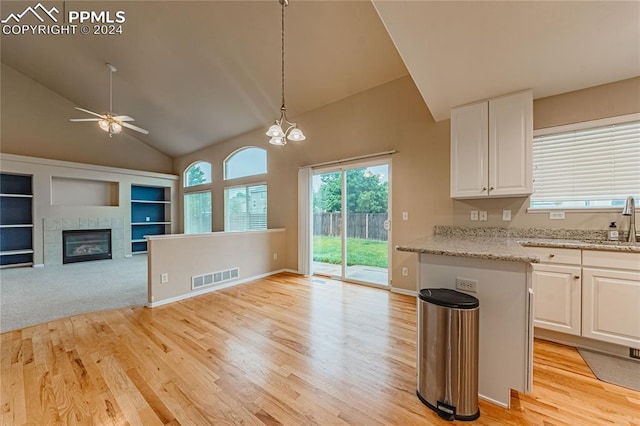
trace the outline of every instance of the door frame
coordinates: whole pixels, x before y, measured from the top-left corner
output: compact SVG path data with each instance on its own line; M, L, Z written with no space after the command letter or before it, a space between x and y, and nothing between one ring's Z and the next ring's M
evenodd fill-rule
M341 224L343 232L341 234L341 251L342 257L341 276L331 276L332 279L369 286L382 289L391 290L392 252L393 254L392 243L393 222L392 217L392 157L385 157L376 159L358 160L328 166L324 167L312 168L309 178L310 180L309 184L312 186L313 176L322 174L340 172L342 193L344 196L346 187L346 171L350 170L382 165L387 165L388 169L388 206L387 210L389 227L387 238L387 285L351 279L346 277L346 259L347 239L345 234L347 217L346 201L346 197L342 196L341 205ZM313 221L311 221L307 231L312 242L313 240ZM311 266L313 265L313 249L309 253ZM310 203L313 203L313 193L310 193ZM314 274L312 266L312 275Z

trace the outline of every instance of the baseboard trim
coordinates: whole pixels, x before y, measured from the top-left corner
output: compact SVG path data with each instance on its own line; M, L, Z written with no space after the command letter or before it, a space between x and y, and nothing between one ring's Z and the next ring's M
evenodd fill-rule
M281 269L241 279L218 286L203 289L155 302L147 302L146 307L149 308L153 308L187 299L220 290L242 284L271 276L283 272L288 272L288 269Z
M479 398L491 403L499 406L505 408L509 409L510 407L510 402L505 404L505 403L485 396L481 394L478 395Z
M404 289L400 288L391 287L390 291L394 293L402 294L410 296L417 297L417 291Z
M577 336L534 327L534 337L540 339L573 347L586 349L594 351L627 358L629 357L629 346L625 346L596 340L579 336Z

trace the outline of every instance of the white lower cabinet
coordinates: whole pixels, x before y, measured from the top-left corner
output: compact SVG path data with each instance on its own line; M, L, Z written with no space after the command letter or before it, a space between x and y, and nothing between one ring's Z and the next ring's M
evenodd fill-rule
M581 335L581 283L580 274L582 269L578 266L571 266L540 264L534 264L532 274L532 285L535 299L533 313L534 326L575 335Z
M590 250L532 247L529 252L539 257L542 263L532 264L532 286L534 294L533 322L535 327L561 332L629 347L640 348L640 253Z
M640 271L604 269L583 267L582 336L632 347L640 348Z

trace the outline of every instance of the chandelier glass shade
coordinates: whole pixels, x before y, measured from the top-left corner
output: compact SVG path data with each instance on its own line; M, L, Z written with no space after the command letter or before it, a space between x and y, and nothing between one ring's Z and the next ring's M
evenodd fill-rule
M105 131L109 133L110 137L113 134L119 134L122 130L122 126L117 122L109 116L106 117L108 118L104 119L103 119L98 122L100 128Z
M296 123L289 121L286 115L285 96L285 64L284 60L285 54L285 8L288 4L288 0L279 0L282 7L281 55L281 78L282 96L281 113L280 118L275 120L275 124L271 126L265 134L271 137L269 143L282 146L286 145L287 141L304 141L306 138L301 129L298 128Z

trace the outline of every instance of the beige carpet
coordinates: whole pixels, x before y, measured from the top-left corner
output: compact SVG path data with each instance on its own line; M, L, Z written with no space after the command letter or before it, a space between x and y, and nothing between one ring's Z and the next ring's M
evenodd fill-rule
M583 349L577 350L598 379L603 381L609 383L628 388L636 391L640 391L640 361L636 361L615 356L604 354Z
M25 267L0 270L0 333L48 322L57 319L84 313L124 307L145 305L147 297L147 255L137 255L130 258L84 262L36 268Z

